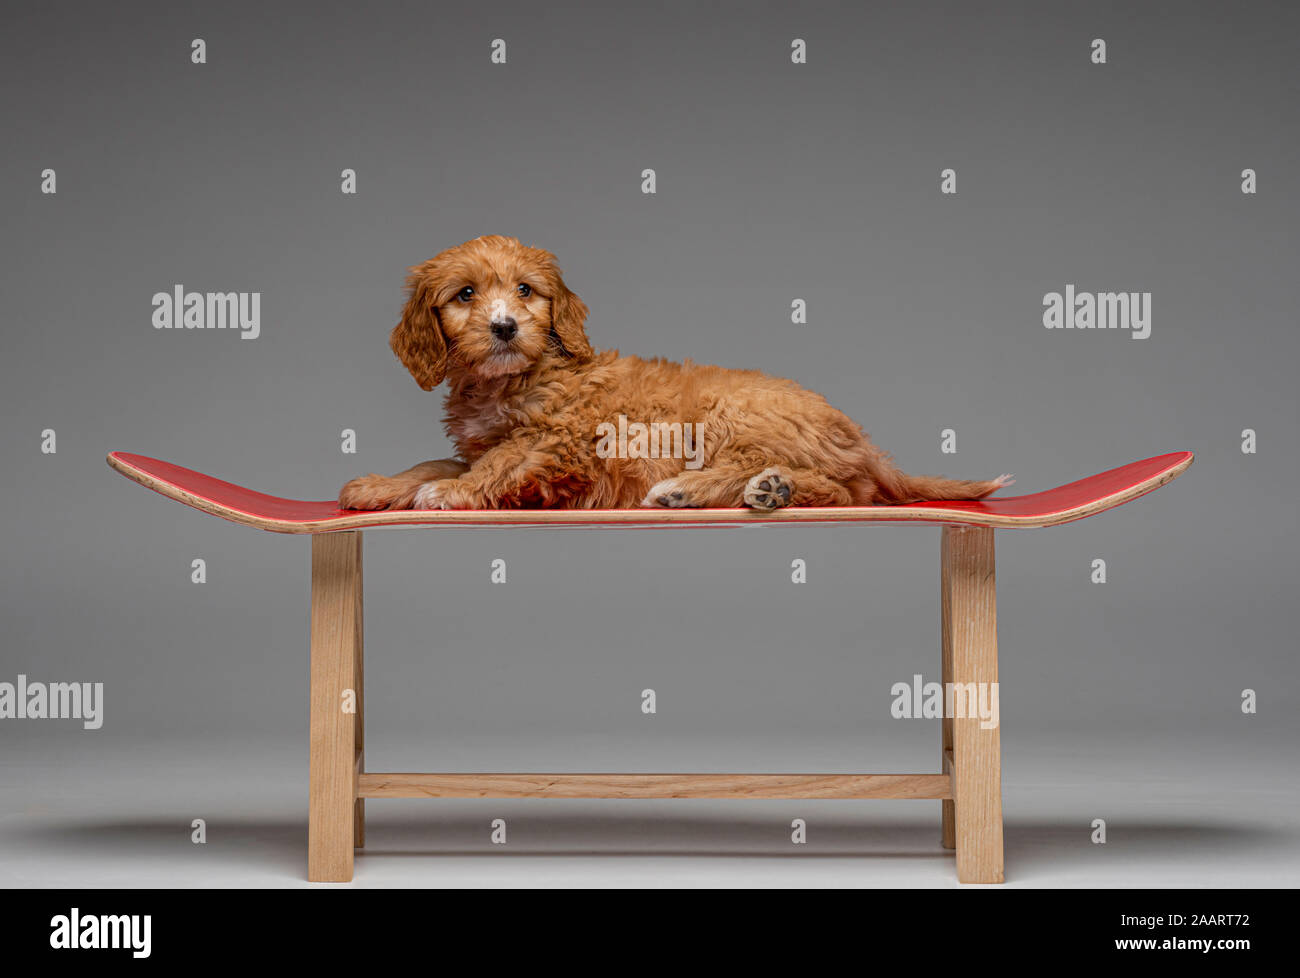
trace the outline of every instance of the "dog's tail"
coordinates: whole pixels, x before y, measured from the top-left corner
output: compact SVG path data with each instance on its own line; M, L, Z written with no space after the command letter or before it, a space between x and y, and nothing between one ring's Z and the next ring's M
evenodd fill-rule
M868 477L875 484L874 503L894 504L946 500L977 500L1014 483L1014 478L1007 473L992 480L959 480L927 475L914 476L902 472L887 458L880 458L868 471Z
M984 498L999 489L1014 483L1014 478L1007 473L992 480L958 480L935 476L911 476L899 472L898 497L890 501L900 503L945 500L976 500Z

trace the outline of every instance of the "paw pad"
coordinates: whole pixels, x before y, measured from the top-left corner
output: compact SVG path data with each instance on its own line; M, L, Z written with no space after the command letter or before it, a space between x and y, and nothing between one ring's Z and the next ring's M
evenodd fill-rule
M642 502L642 506L656 506L664 508L692 508L699 505L693 501L685 490L679 487L679 483L672 479L668 479L661 482L652 487L646 497Z
M758 474L750 480L743 494L744 504L756 510L769 511L788 506L792 495L793 483L776 468L770 468Z

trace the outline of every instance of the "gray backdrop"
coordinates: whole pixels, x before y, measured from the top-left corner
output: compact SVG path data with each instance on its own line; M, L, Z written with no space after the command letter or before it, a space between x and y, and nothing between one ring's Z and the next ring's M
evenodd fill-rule
M1038 737L1116 737L1113 756L1208 734L1229 764L1296 737L1296 444L1297 10L1283 3L501 4L9 4L0 36L3 353L0 375L4 557L0 680L104 681L106 724L93 734L71 721L0 721L0 778L20 787L44 757L90 765L110 780L138 776L131 750L162 742L294 744L286 776L305 780L308 542L223 523L141 490L104 466L107 450L142 452L280 495L326 499L348 478L451 453L440 427L441 393L422 393L386 347L407 266L479 233L506 233L551 250L592 312L587 331L596 347L763 369L821 391L911 471L984 479L1009 470L1028 493L1165 451L1195 450L1197 463L1170 488L1099 518L1052 530L999 533L1003 735L1008 775ZM937 770L936 725L889 718L891 683L938 675L937 528L794 528L756 530L371 532L366 539L369 766L373 769ZM195 291L261 291L262 335L152 329L150 297L179 283ZM1065 288L1152 292L1152 335L1043 329L1042 295ZM1242 716L1242 689L1260 691L1260 714ZM177 766L176 799L203 770ZM639 712L644 687L658 690L658 716ZM359 193L340 194L341 169L356 169ZM1107 39L1108 64L1091 64L1089 42ZM492 559L507 560L508 584L489 583ZM940 194L940 170L956 170L958 194ZM791 39L807 39L808 63L791 64ZM807 325L790 323L792 299L808 301ZM808 561L808 583L789 582L794 557ZM1258 171L1259 194L1240 192L1245 167ZM208 583L190 583L193 558L207 560ZM956 429L958 453L940 453L942 429ZM508 63L490 63L492 39L507 41ZM1109 583L1090 583L1093 559L1107 561ZM57 170L57 194L39 192L43 169ZM1242 429L1258 431L1258 453L1242 454ZM357 431L357 454L339 451L343 428ZM194 37L207 41L207 64L190 63ZM657 170L658 194L640 192L645 167ZM57 431L57 454L41 453L42 430Z

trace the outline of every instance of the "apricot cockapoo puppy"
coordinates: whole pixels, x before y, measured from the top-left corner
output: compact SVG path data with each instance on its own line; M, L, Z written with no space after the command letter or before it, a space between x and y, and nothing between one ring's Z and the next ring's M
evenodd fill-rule
M759 372L594 352L584 331L588 307L565 285L553 255L509 237L486 235L445 251L410 271L406 308L390 339L391 348L425 391L447 381L444 421L460 457L424 462L394 476L367 475L345 484L338 500L343 509L487 509L521 507L593 509L637 507L747 507L764 512L786 506L846 506L981 498L1012 482L1009 476L983 482L905 475L867 437L862 428L818 395L789 381Z

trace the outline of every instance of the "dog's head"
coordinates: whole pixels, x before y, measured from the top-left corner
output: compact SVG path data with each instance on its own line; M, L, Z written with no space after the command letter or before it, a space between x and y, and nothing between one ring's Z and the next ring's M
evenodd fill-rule
M556 356L584 363L594 355L583 328L589 309L565 284L552 253L524 246L515 238L494 235L477 238L443 252L411 270L407 282L409 296L401 321L391 333L390 346L424 390L431 390L445 378L449 364L485 379L521 373L546 356Z

